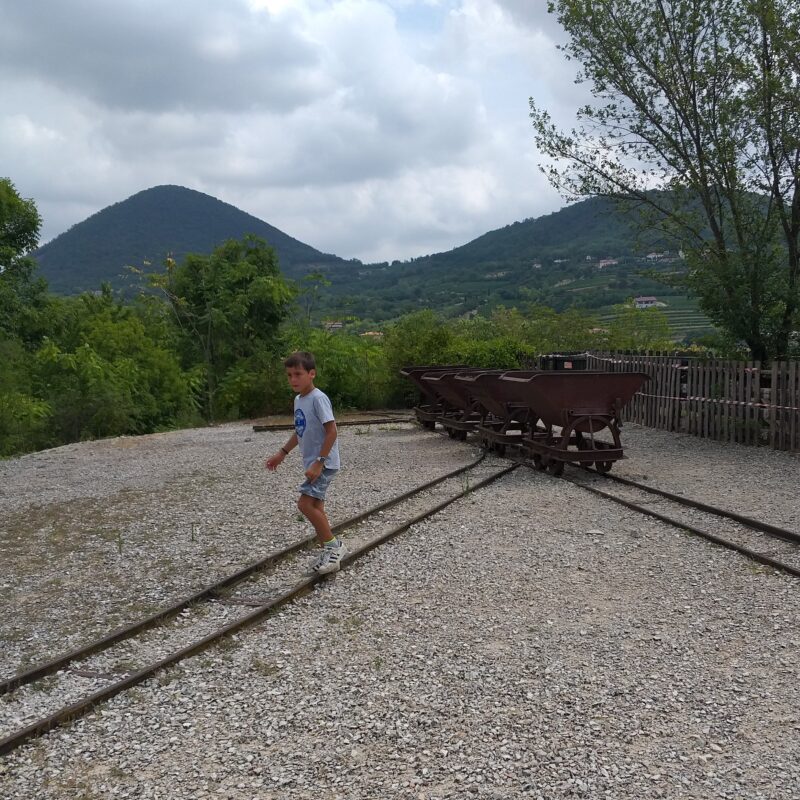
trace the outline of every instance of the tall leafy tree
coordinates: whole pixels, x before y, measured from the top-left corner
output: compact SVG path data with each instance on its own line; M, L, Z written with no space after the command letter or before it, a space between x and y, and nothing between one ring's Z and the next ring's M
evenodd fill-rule
M39 336L41 324L41 312L46 303L46 282L34 275L35 263L29 254L38 245L41 219L34 200L21 198L13 183L7 178L0 178L0 335L18 338L27 343Z
M12 182L7 178L0 178L0 266L6 268L17 259L35 249L38 243L41 224L41 219L34 201L21 198Z
M219 412L232 415L254 411L263 382L260 377L277 345L279 325L289 312L294 292L281 275L275 250L256 237L246 237L242 241L228 240L209 255L188 255L180 265L169 259L165 273L153 276L153 284L163 290L172 306L177 323L180 327L185 367L197 366L202 371L204 410L209 419L214 419Z
M792 329L798 324L800 261L800 5L794 0L554 0L548 3L569 36L565 54L582 65L578 80L589 84L596 101L579 110L577 127L568 133L557 128L547 111L531 100L531 113L538 146L550 160L543 171L567 197L606 196L642 206L647 222L676 239L688 262L687 283L712 321L747 343L755 359L787 356Z
M0 178L0 456L8 455L43 443L51 409L47 402L35 396L32 384L32 347L40 340L47 315L43 312L48 303L45 280L34 278L35 263L28 255L38 243L41 220L34 201L21 198L12 182L7 178Z

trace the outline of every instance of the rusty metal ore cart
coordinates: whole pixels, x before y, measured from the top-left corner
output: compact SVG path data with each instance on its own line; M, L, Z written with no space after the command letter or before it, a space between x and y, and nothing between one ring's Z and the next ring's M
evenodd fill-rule
M460 440L465 440L468 433L476 429L482 418L480 406L477 400L472 394L468 385L457 380L457 376L492 372L500 373L500 371L474 369L428 372L422 376L422 382L429 385L440 398L445 409L445 413L437 419L445 428L451 437Z
M441 397L432 385L422 380L423 375L430 373L467 369L459 365L441 365L437 366L408 366L401 369L400 374L409 379L421 393L421 400L413 409L417 420L424 427L431 430L435 429L436 421L445 415L446 408Z
M532 457L536 467L556 475L562 474L566 462L594 465L601 472L609 472L614 462L624 457L620 437L620 412L649 377L644 373L636 373L582 372L541 372L527 377L508 373L501 376L500 383L510 386L507 396L513 403L522 404L530 410L530 419L537 418L540 425L530 427L528 435L523 438L522 445ZM594 435L605 430L609 431L612 442L597 439Z
M531 411L526 405L515 401L514 396L515 387L499 380L504 374L522 377L532 377L538 370L516 370L499 372L458 373L455 381L465 383L469 388L469 392L478 402L482 411L481 421L475 430L483 446L494 451L500 455L504 455L507 447L520 444L526 431L531 427L530 419ZM535 418L532 424L535 428Z

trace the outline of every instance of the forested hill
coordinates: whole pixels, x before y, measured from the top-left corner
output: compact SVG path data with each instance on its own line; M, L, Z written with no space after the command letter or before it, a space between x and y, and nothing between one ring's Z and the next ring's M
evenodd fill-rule
M185 187L166 185L147 189L102 210L58 236L35 253L41 272L53 291L66 294L97 289L104 280L116 287L123 287L131 282L126 266L141 268L149 262L151 270L160 269L168 253L178 260L188 253L209 253L226 239L240 239L246 234L254 234L264 239L277 250L282 271L290 277L344 262L336 256L322 253L261 220L213 197Z
M332 265L324 271L332 282L324 302L328 314L353 314L359 318L386 319L427 305L448 314L460 314L473 309L532 300L561 310L574 305L586 308L597 308L620 302L632 294L661 294L664 288L637 275L643 267L653 267L646 255L654 250L668 251L667 243L637 232L636 212L621 212L612 201L596 197L573 204L553 213L504 226L449 251L419 257L403 262L363 265L355 269ZM661 262L662 268L676 268Z
M536 218L530 218L487 233L468 243L453 250L416 259L414 263L439 268L468 264L472 266L501 267L528 266L534 262L546 262L555 259L584 259L588 256L600 259L611 256L634 255L659 245L654 241L641 241L631 216L620 212L612 201L602 198L592 198L563 208L556 212Z

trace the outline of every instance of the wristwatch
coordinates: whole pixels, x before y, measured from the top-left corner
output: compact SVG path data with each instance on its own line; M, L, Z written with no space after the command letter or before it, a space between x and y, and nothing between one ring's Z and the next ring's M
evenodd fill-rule
M327 457L323 456L318 456L320 457L317 457L316 461L323 464L323 466L325 466L327 462Z

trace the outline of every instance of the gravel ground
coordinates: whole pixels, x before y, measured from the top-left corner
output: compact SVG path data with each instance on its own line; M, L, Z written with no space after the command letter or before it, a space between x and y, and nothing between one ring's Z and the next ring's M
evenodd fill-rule
M0 618L0 676L12 675L20 665L36 664L117 627L139 619L309 533L294 504L302 475L296 453L274 475L266 472L262 461L288 439L289 432L254 433L249 423L131 438L126 437L72 445L0 463L0 608L14 608L14 615ZM340 428L340 436L349 456L327 504L331 520L336 522L475 459L478 450L422 433L413 424ZM386 451L401 451L411 447L421 461L415 469L397 470L390 482L383 475ZM54 605L60 613L46 613Z
M607 502L550 475L520 469L377 550L268 622L115 699L90 716L0 760L0 794L5 798L426 798L748 798L800 797L800 633L796 612L799 582ZM280 434L250 434L243 424L219 428L72 446L0 464L4 492L1 523L15 526L0 537L4 607L20 608L24 624L3 615L0 630L17 634L35 619L40 638L60 627L41 618L42 604L60 596L71 628L86 632L88 612L154 592L159 606L185 580L208 579L254 557L301 530L290 504L297 476L291 469L267 478L259 464ZM628 425L622 435L629 457L615 472L798 529L798 457L677 436ZM343 455L348 466L331 494L332 516L339 519L474 458L474 447L403 427L369 434L342 428ZM130 517L120 556L111 537L84 547L98 523L80 512L92 502L112 519ZM212 557L187 539L185 521L190 509L206 531L225 531ZM71 593L94 573L110 585L93 588L83 609ZM128 545L141 556L129 559L116 582L107 580L115 559L126 559ZM163 560L188 567L164 586ZM63 597L51 583L56 575L71 589ZM37 648L12 642L18 653Z

